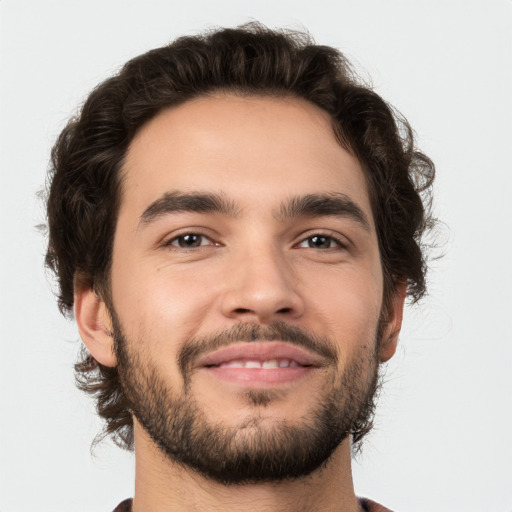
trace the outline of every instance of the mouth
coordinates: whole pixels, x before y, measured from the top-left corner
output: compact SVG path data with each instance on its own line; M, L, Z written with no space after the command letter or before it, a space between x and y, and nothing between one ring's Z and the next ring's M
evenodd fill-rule
M209 375L217 379L225 380L245 387L262 388L288 383L304 377L325 364L322 358L303 349L288 343L280 342L251 342L234 344L208 354L199 360L196 368L207 371Z
M249 360L242 359L238 360L235 360L207 366L210 368L248 368L255 369L259 368L268 369L293 368L304 366L311 366L309 365L301 365L296 361L292 359L272 359L263 361L257 360Z

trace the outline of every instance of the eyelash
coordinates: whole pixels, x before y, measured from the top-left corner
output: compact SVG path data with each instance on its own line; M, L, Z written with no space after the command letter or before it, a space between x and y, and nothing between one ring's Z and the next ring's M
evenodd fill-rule
M163 244L167 247L173 247L178 250L182 249L185 250L189 249L193 249L210 245L219 245L212 241L211 238L204 234L197 232L187 232L174 237L168 241ZM179 245L179 241L184 239L187 237L195 237L201 239L201 241L208 240L209 242L208 244L204 244L200 243L200 244L196 246L192 245L187 247L188 246L183 246ZM176 241L178 244L177 246Z
M324 251L335 249L347 249L348 245L345 241L336 236L331 233L327 234L318 232L320 233L314 233L304 238L293 247L300 248L307 248L316 249ZM215 242L208 236L199 232L187 232L172 238L168 241L164 243L164 246L174 248L177 250L182 250L197 249L201 247L212 246L216 246L221 245ZM309 246L309 242L315 238L322 239L329 242L329 244L334 243L336 247L325 247L327 248ZM187 237L194 237L201 240L200 241L199 245L180 245L180 240L183 240ZM301 247L303 243L308 243L308 247ZM202 243L207 239L208 243Z
M320 233L313 233L299 242L298 246L310 241L315 238L323 239L330 242L335 244L335 247L329 247L325 248L308 246L307 248L322 250L343 249L348 249L348 245L346 241L335 235L331 233L330 234Z

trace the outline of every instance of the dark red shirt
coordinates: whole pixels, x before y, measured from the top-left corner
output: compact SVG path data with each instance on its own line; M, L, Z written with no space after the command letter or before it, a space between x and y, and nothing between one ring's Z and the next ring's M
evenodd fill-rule
M392 512L391 510L371 500L363 498L360 498L359 501L361 506L365 512ZM131 512L132 506L132 499L127 499L122 502L117 506L113 512Z

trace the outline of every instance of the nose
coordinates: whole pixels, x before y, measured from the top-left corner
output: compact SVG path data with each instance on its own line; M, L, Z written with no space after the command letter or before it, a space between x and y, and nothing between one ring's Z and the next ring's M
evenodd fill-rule
M283 255L274 249L245 251L236 260L231 262L231 267L228 271L229 275L225 281L225 288L222 298L222 314L227 317L262 323L269 323L300 318L304 312L304 304L302 298L297 289L298 283L293 271Z

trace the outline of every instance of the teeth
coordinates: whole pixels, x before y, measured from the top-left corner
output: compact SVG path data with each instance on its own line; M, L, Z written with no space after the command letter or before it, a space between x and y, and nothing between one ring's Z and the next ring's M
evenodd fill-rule
M231 361L229 362L220 364L219 366L221 367L240 368L244 368L245 366L245 364L241 361Z
M224 363L217 365L222 368L232 368L269 369L287 368L288 367L292 368L296 368L300 367L299 363L293 360L285 359L274 359L270 360L264 361L263 362L256 360L235 360Z

